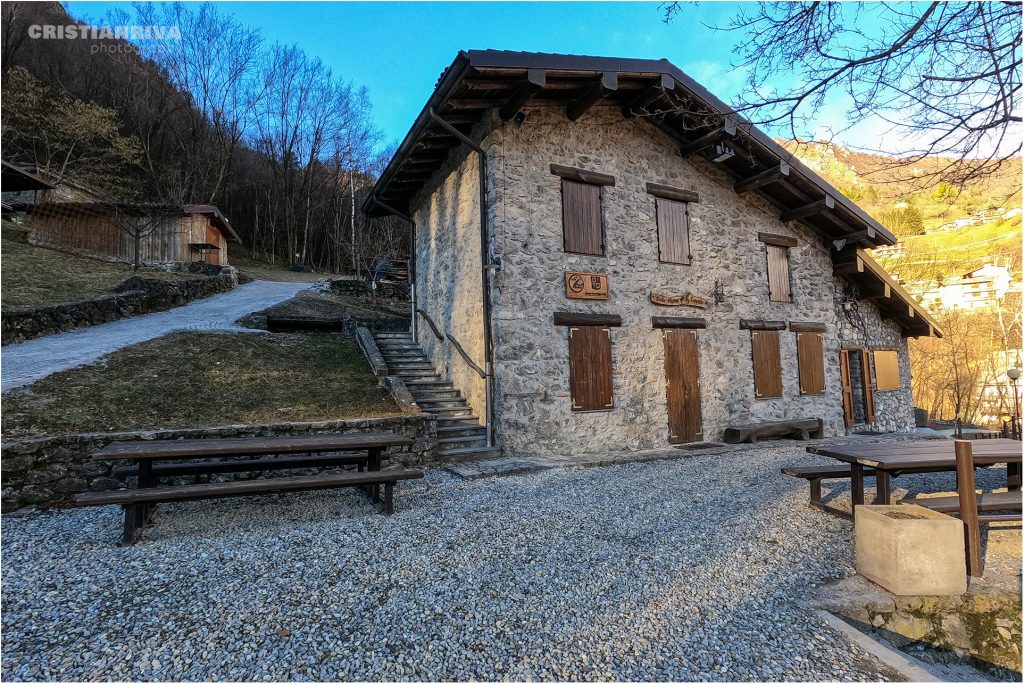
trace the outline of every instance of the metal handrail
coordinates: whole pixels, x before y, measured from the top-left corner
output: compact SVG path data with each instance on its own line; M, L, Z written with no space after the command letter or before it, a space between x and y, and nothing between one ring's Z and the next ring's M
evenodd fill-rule
M423 316L434 335L438 340L443 342L445 338L428 314L423 309L417 308L416 313Z
M446 338L449 340L465 361L481 378L486 378L487 376L484 370L477 365L470 357L455 338L449 334Z

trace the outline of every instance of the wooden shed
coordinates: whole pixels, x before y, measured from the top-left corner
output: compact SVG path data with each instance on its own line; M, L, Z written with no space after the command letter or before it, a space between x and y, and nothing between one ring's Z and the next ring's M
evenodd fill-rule
M30 241L59 249L128 261L134 260L136 232L140 240L140 255L143 262L167 262L204 261L211 264L226 265L228 261L228 242L240 243L240 239L224 215L214 205L180 205L114 204L94 202L54 202L35 205L31 210Z

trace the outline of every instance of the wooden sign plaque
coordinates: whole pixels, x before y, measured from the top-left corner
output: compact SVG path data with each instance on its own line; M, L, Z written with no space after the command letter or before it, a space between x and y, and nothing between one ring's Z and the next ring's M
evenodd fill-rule
M580 272L565 272L565 288L567 299L609 300L609 292L608 275Z
M691 293L686 293L682 295L667 295L651 292L650 297L650 301L654 304L664 306L688 306L702 309L706 309L710 303L708 299Z

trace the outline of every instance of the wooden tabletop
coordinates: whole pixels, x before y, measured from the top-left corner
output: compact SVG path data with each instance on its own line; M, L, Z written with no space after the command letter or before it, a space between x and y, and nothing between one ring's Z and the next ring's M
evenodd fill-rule
M838 460L883 470L901 470L917 468L944 468L955 469L956 461L953 440L939 439L882 444L878 443L859 445L855 444L807 447L808 452L830 457ZM1007 439L971 440L974 462L978 465L990 465L998 463L1019 463L1022 459L1022 441Z
M355 450L413 445L412 439L386 432L371 432L339 435L311 435L291 437L253 437L183 440L146 440L112 443L94 454L92 458L96 460L117 460L205 458L216 456L303 453Z

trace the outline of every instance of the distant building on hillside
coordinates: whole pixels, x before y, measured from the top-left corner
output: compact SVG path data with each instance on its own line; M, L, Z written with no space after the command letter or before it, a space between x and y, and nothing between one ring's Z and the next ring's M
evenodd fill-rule
M63 250L132 262L135 255L135 230L140 234L140 258L145 263L199 261L219 265L228 265L228 242L240 243L240 238L217 207L210 205L167 205L121 204L93 202L50 202L30 207L29 242Z
M979 268L938 285L927 286L921 283L907 285L908 291L915 293L926 307L932 310L943 308L948 309L978 309L994 306L1010 291L1013 281L1010 271L1004 266L987 264Z

